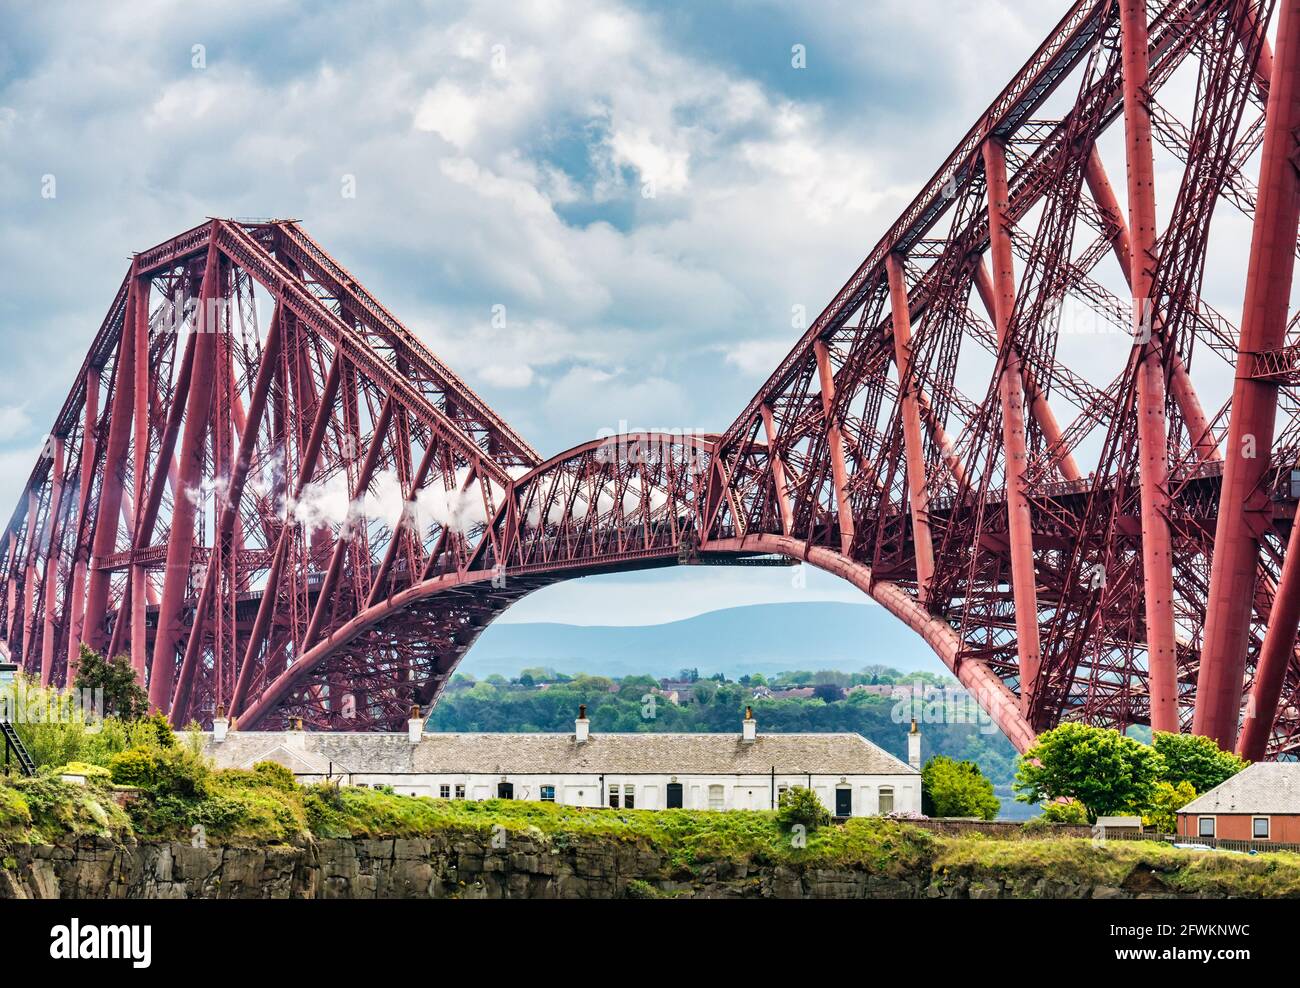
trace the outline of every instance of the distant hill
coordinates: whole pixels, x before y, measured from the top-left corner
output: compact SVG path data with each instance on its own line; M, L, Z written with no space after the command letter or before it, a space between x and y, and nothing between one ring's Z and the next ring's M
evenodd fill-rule
M493 674L513 677L526 667L544 666L569 674L581 672L614 676L637 675L672 676L684 668L697 668L704 677L720 672L731 678L757 673L769 675L782 671L832 669L855 671L876 663L900 670L941 673L945 670L922 640L879 606L831 602L810 602L749 606L713 611L686 620L647 626L583 626L549 623L496 624L489 626L465 658L459 670L480 679Z

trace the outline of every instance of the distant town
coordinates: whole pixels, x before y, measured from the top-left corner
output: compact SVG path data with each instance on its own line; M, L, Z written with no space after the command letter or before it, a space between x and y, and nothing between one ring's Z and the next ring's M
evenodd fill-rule
M516 677L494 674L479 680L468 672L455 675L428 720L428 730L451 732L550 732L571 730L574 709L585 703L595 724L605 732L734 732L739 715L750 706L764 733L856 732L897 757L906 758L906 724L915 715L924 727L923 756L944 755L959 761L974 761L995 786L1005 818L1022 819L1032 814L1032 808L1014 800L1011 789L1017 759L1013 747L988 721L977 722L954 679L925 672L903 672L885 665L867 665L857 671L795 669L773 675L748 674L732 679L719 672L706 678L689 666L671 677L564 674L542 666L522 669Z

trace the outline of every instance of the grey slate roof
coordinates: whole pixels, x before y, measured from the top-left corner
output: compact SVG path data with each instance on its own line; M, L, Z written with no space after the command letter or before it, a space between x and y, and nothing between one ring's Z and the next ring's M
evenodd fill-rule
M1228 780L1189 803L1177 812L1185 814L1204 814L1227 813L1279 815L1288 814L1300 814L1300 763L1296 762L1254 763Z
M283 762L286 751L294 753L297 762L320 765L318 769L290 767L299 772L369 773L498 774L767 774L775 768L777 774L893 775L917 773L911 767L857 734L760 734L753 743L742 742L737 734L592 733L586 743L578 746L572 734L516 733L512 734L428 733L414 746L405 734L306 732L298 739L284 732L233 732L219 745L208 741L207 752L223 767L244 767L265 759Z

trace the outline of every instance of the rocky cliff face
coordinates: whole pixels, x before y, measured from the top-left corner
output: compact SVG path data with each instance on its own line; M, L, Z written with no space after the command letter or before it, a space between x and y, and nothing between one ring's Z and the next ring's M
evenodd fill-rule
M9 898L492 898L617 898L640 897L758 898L1122 898L1172 895L1154 871L1135 872L1119 888L1040 876L1008 878L967 869L957 872L922 868L900 878L853 868L811 868L719 862L690 870L669 868L663 855L652 848L627 843L587 842L561 845L540 836L511 835L505 847L494 847L491 836L455 834L427 839L321 840L306 846L195 847L174 843L141 843L127 846L91 839L71 846L16 846L5 851L0 872L0 899Z

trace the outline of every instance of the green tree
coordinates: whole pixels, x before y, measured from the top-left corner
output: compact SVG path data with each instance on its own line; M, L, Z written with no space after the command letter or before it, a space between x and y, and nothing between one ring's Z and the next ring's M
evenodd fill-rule
M1177 828L1176 812L1197 797L1197 793L1191 783L1184 781L1174 784L1167 781L1161 781L1156 784L1155 791L1149 805L1142 812L1143 827L1155 829L1158 833L1169 834L1175 833Z
M835 702L841 699L841 687L832 683L818 683L814 688L813 697L828 703Z
M1249 763L1233 753L1222 750L1212 738L1197 735L1162 732L1153 732L1152 745L1165 761L1161 779L1176 787L1181 783L1188 782L1196 793L1207 792L1245 768Z
M146 716L148 709L148 696L139 683L127 655L119 655L110 661L83 643L80 647L78 670L74 685L77 690L102 690L104 701L104 713L128 721L136 720Z
M1075 800L1056 800L1044 804L1042 816L1038 818L1048 823L1086 826L1089 822L1088 812L1082 804Z
M927 762L922 771L923 812L930 816L949 817L978 817L988 821L994 819L1000 808L1000 802L994 793L993 783L983 776L977 764L971 761L957 761L945 756L934 756Z
M1040 735L1035 743L1020 759L1014 785L1018 800L1031 803L1064 797L1078 800L1086 808L1090 821L1100 815L1116 814L1149 805L1163 769L1163 758L1153 749L1114 730L1067 722Z
M810 832L831 823L831 814L813 791L804 787L794 786L781 793L777 813L778 821L787 831L797 825L802 825Z

